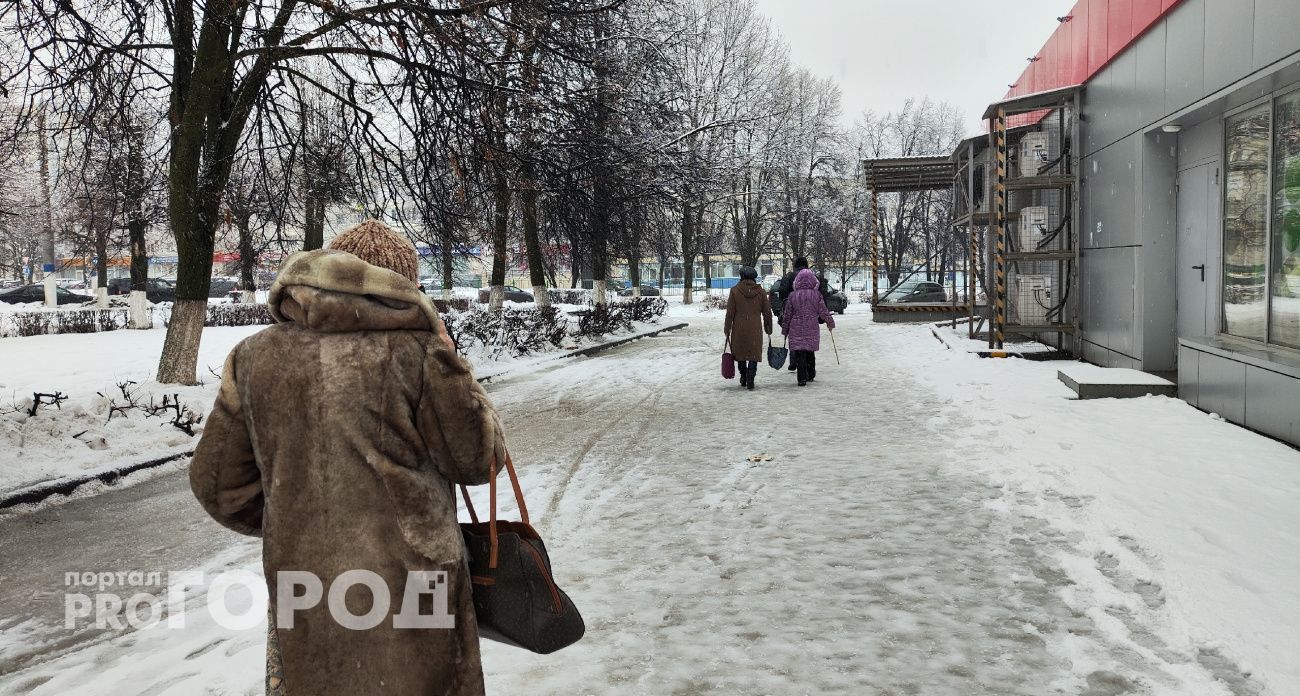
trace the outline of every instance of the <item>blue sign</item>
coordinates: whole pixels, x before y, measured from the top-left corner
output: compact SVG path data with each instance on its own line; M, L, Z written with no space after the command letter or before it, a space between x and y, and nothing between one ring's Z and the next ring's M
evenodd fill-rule
M45 263L41 266L44 273L51 273L56 271L56 264L52 263Z

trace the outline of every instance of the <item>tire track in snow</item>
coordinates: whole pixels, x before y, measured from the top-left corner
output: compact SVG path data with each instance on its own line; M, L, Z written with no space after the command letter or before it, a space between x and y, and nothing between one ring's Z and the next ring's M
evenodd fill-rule
M667 378L660 381L653 387L651 392L633 404L586 439L564 473L562 479L555 485L544 514L544 519L549 519L558 509L560 503L565 496L583 461L596 445L630 416L642 410L642 406L650 402L647 410L654 410L667 387L679 379L704 365L706 359L702 358L673 373ZM647 431L644 423L633 440L639 439Z

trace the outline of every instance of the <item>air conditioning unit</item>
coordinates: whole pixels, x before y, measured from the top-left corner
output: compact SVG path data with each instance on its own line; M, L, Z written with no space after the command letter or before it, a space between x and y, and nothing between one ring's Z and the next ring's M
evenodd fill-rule
M1049 230L1049 208L1045 206L1036 206L1020 209L1019 214L1019 223L1018 250L1026 252L1038 250L1038 246Z
M1012 321L1020 325L1029 326L1044 325L1048 323L1048 312L1052 307L1052 277L1044 274L1026 274L1017 276L1012 279Z
M1039 176L1039 170L1045 166L1051 159L1050 149L1050 134L1045 132L1033 132L1025 134L1019 144L1019 176L1024 177Z

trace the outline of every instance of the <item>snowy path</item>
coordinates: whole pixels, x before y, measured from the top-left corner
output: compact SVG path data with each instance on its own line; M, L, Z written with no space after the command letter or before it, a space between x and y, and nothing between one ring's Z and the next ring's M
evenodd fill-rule
M1177 583L1162 585L1161 559L1144 545L1143 529L1080 523L1104 515L1084 484L1057 476L1051 489L1035 489L1028 477L1009 482L994 474L981 430L1002 428L995 444L1034 455L1074 448L1057 429L1010 428L1022 414L977 413L926 375L931 365L959 359L915 328L882 327L850 314L838 334L843 367L826 351L819 358L819 382L800 390L789 376L763 367L753 394L716 376L721 323L716 317L691 318L693 328L508 381L490 388L505 417L513 451L561 583L585 613L589 635L576 646L546 658L488 643L483 654L490 693L593 694L1082 694L1252 695L1297 693L1297 675L1267 660L1294 645L1294 590L1260 593L1286 603L1260 632L1263 679L1233 656L1250 647L1233 637L1184 630L1187 595ZM49 637L50 631L12 623L5 612L21 596L0 593L0 693L260 694L261 628L233 634L200 620L184 631L152 629L124 635L14 671L7 658ZM112 557L120 568L156 567L158 548L174 549L166 567L255 565L254 547L232 538L182 504L183 484L171 477L156 483L157 498L133 498L124 508L89 500L44 512L48 544L65 544L92 522L121 530L151 524L138 546L65 559L96 569ZM1216 422L1175 402L1142 399L1134 406L1194 432ZM1269 465L1296 464L1295 452L1235 429ZM56 595L63 578L47 566L19 570L20 583L39 583L49 569L44 592ZM1274 573L1300 581L1294 546ZM1104 439L1108 432L1082 424L1078 440ZM0 545L11 544L19 528L0 521ZM1256 542L1285 546L1294 528ZM153 534L174 534L170 547L146 540ZM1277 482L1283 495L1295 493L1293 477ZM40 564L38 551L29 551L22 564ZM760 452L773 460L752 464L745 459ZM1148 443L1152 454L1173 440Z

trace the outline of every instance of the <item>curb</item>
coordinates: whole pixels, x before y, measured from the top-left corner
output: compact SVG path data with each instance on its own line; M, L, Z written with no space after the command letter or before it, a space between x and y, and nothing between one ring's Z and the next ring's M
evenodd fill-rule
M193 455L193 450L156 459L121 466L86 474L58 479L0 494L0 510L23 504L39 503L53 495L69 495L83 485L97 481L111 485L122 477L141 470L152 468Z
M121 478L134 472L154 468L173 461L192 456L194 452L190 450L164 457L40 483L8 492L0 492L0 511L19 505L39 503L54 495L68 495L84 485L97 481L111 485ZM534 365L576 357L590 356L640 339L654 337L664 333L687 328L690 324L682 322L645 333L620 338L615 340L562 354L539 362ZM478 379L478 383L486 383L504 378L510 374L510 370Z

